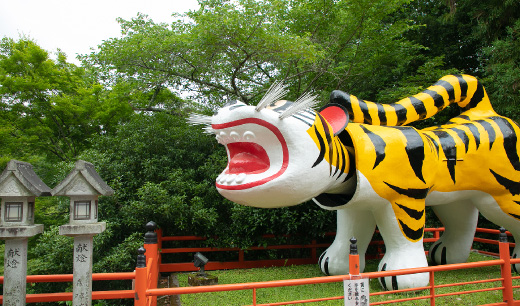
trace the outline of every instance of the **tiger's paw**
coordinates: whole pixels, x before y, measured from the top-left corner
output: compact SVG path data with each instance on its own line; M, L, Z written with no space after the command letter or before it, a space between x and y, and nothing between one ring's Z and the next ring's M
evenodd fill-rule
M441 238L431 246L428 254L430 261L432 265L442 265L447 264L462 263L466 262L469 256L470 248L461 247L461 244L447 243Z
M323 252L319 259L318 263L322 272L326 275L343 275L349 273L349 259L347 250L342 251L335 248L331 245L325 252Z
M511 267L512 269L515 273L520 274L520 263L516 264L512 264ZM511 257L513 259L519 258L518 254L515 252L514 251Z
M427 262L423 251L422 255L417 253L418 256L413 256L413 252L391 256L392 254L387 253L383 258L379 264L378 271L386 271L422 267L428 267ZM413 288L427 286L429 281L429 277L428 273L419 273L415 274L383 277L379 278L379 281L384 290L395 290Z

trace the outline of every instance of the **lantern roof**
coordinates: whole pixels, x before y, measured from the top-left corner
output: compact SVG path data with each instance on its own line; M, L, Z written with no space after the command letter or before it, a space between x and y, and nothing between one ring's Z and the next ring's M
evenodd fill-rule
M18 195L27 196L27 195L34 196L51 196L51 190L38 176L34 171L32 165L29 163L16 160L13 159L8 162L6 167L0 176L0 196L14 196ZM20 189L22 185L25 189L22 193Z
M86 195L88 194L93 195L101 195L108 196L113 195L114 191L111 187L107 185L96 171L93 164L82 160L78 160L75 165L75 168L67 175L65 179L52 189L51 193L55 196L63 196Z

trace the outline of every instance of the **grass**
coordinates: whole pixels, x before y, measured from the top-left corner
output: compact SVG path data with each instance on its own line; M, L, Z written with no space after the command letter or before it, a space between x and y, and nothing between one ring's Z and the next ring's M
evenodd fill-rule
M316 265L304 265L302 266L292 266L277 268L251 269L213 271L209 273L218 277L220 284L227 284L316 277L324 276ZM343 296L343 283L334 283L275 288L257 289L257 303L269 303L307 299L339 296ZM208 305L252 305L252 290L242 290L240 291L222 292L181 295L182 306ZM436 285L471 281L475 280L496 278L500 278L500 266L495 266L442 272L435 273L435 281ZM502 302L502 291L492 291L437 298L436 305L479 305L491 303ZM442 293L482 289L492 287L500 287L500 281L495 283L470 285L436 289L436 293ZM415 292L374 296L370 296L370 303L374 302L418 296L427 295L428 291ZM490 257L475 253L471 253L468 262L491 260ZM370 279L370 292L382 292L381 287L377 279ZM400 303L397 305L430 305L429 300L418 300ZM344 300L340 300L312 303L307 305L344 305ZM188 286L187 280L189 274L178 274L179 283L181 287ZM377 261L368 261L366 271L377 271ZM520 299L520 289L514 289L514 299ZM513 280L513 285L520 285L520 280Z

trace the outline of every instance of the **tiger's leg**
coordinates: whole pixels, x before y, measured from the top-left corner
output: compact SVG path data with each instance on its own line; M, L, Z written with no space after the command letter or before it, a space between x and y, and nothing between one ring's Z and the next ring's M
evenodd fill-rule
M407 238L401 229L400 225L400 220L396 217L391 205L389 204L381 207L374 212L376 223L384 240L386 251L384 256L380 262L378 270L383 271L421 267L427 267L428 263L426 257L423 247L423 240L422 236L424 227L424 215L420 220L422 219L422 227L415 229L416 240L412 240ZM410 275L390 276L378 279L385 290L393 290L426 286L429 281L428 273L419 273Z
M373 235L375 228L375 222L371 211L349 209L345 208L337 210L337 233L334 241L324 253L320 257L319 264L322 271L327 275L340 275L349 273L349 262L350 238L355 237L357 241L360 264L360 271L363 271L365 264L365 253Z
M432 207L434 212L444 225L445 231L439 240L430 247L429 256L432 264L449 264L466 262L469 256L478 220L478 209L469 201L462 201L464 202L451 203Z
M510 232L511 232L514 238L516 245L510 258L516 258L520 257L520 234L520 220L507 213L505 213L503 207L508 207L514 215L520 216L520 201L519 196L514 197L511 195L501 197L498 203L491 195L482 193L482 196L476 201L477 207L483 216L490 221L501 227L503 227ZM515 264L512 268L518 273L520 273L520 264Z

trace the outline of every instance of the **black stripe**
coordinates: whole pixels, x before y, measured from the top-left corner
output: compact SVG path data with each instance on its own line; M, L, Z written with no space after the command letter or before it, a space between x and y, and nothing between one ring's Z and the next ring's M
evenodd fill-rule
M355 156L349 151L347 151L349 158L349 171L344 181L345 182L355 175L355 171L356 167L355 162Z
M460 115L454 118L458 118L463 119L468 121L472 121L470 117L466 115Z
M409 227L401 220L399 220L399 222L401 225L401 227L405 235L412 240L416 240L420 239L423 235L424 226L423 226L417 230L413 230Z
M510 180L502 176L490 169L490 171L494 176L498 183L500 184L508 190L513 196L515 195L519 195L520 193L520 182L516 181Z
M317 159L313 165L312 168L314 167L323 161L325 153L325 144L323 140L323 139L318 131L316 126L314 126L315 132L317 136L320 146L320 153Z
M397 276L393 275L395 276L392 276L392 289L394 290L398 290L398 287Z
M426 183L423 176L422 169L425 156L424 149L424 144L423 140L418 132L414 128L404 127L394 127L402 132L406 139L407 140L405 149L411 166L415 174L422 182Z
M459 101L462 101L466 99L467 95L468 86L466 81L465 81L461 75L454 75L457 79L459 83L461 91L461 96Z
M324 256L326 253L327 252L322 252L322 253L319 258L318 263L318 264L320 267L321 269L321 264Z
M313 121L315 120L316 113L312 111L306 110L300 111L302 112L297 113L297 116L300 116L306 119ZM294 116L296 116L295 114Z
M354 194L335 194L323 193L313 198L320 204L320 205L333 208L334 207L336 207L347 204L352 198Z
M438 111L440 111L445 108L445 101L442 95L441 95L437 92L432 90L428 90L428 89L424 91L423 92L431 96L434 101L434 105L437 107Z
M455 95L454 88L452 84L444 80L440 80L433 85L434 86L440 86L444 88L448 94L450 103L453 103L455 100Z
M388 291L387 284L386 286L386 281L384 277L382 277L381 276L380 281L385 291ZM387 264L385 263L382 268L381 271L386 271L386 268Z
M385 154L386 144L382 138L378 135L369 130L365 127L365 126L361 125L360 126L367 135L373 144L375 149L376 155L376 159L373 168L374 170L379 164L379 163L383 161L385 157Z
M328 124L324 117L320 114L318 113L317 115L321 122L325 133L327 143L329 150L328 149L329 155L329 173L331 176L332 172L333 150L332 136L328 128Z
M345 149L343 145L339 145L339 146L341 153L341 163L337 166L341 165L340 168L340 175L339 173L338 178L344 173L346 166L346 160Z
M442 243L439 243L435 244L431 251L429 253L430 258L432 262L432 265L437 265L437 263L435 259L435 254L438 248L441 244Z
M329 257L327 257L324 264L324 270L326 271L324 271L327 276L331 275L329 273L328 267L329 261Z
M437 152L437 157L439 154L439 145L436 140L427 134L425 133L426 134L422 134L427 137L427 138L430 142L430 145L434 146Z
M380 125L387 125L387 122L386 113L382 104L377 103L378 114L380 122L379 126Z
M519 220L520 220L520 215L512 214L513 213L508 213L509 215Z
M344 146L349 147L353 147L353 144L352 139L349 133L345 130L345 131L340 132L337 136L343 144Z
M308 118L301 118L297 115L293 115L292 117L294 117L294 118L299 120L306 124L306 125L311 126L313 125L313 123L306 120Z
M455 176L456 154L456 145L454 140L452 136L443 130L436 130L432 132L437 135L439 139L444 153L447 160L446 161L447 167L453 182L455 183Z
M470 102L462 109L467 110L475 107L483 100L485 92L484 89L483 85L479 82L478 81L477 87L475 92L471 98Z
M336 152L337 164L336 168L334 172L335 173L331 175L334 176L335 176L339 170L341 164L340 163L340 150L338 147L338 146L341 147L337 142L333 141L331 145L331 149L332 147L336 148L333 150ZM330 161L332 165L332 158Z
M397 115L398 122L395 124L398 126L403 125L407 120L407 109L403 106L399 104L393 104L392 106L394 107L396 115Z
M403 210L412 218L416 220L420 220L424 215L425 211L424 209L420 211L416 210L410 208L397 203L394 203Z
M489 148L491 149L496 139L496 133L492 125L488 122L484 120L477 120L476 122L480 124L485 130L488 134L489 140Z
M420 100L412 96L408 98L411 100L412 105L416 111L419 116L419 120L422 120L426 118L426 114L427 114L425 106L423 102L423 101Z
M269 108L272 110L280 114L287 110L287 109L294 103L290 101L286 101L280 102L282 101L276 101L279 103L276 105L271 104L273 105ZM282 103L284 104L279 104Z
M441 265L445 265L447 262L447 252L446 247L443 247L441 255Z
M339 104L345 107L350 115L351 116L353 117L353 112L351 100L351 95L347 93L340 90L336 90L332 91L330 96L329 99L329 103L334 103Z
M386 182L384 182L384 183L395 191L402 195L404 195L411 198L418 199L425 199L428 194L429 190L429 188L419 189L412 188L404 189L390 184Z
M514 129L510 122L506 118L494 116L489 118L493 120L499 127L503 135L504 139L504 149L509 160L511 164L516 171L520 171L520 162L519 157L516 150L517 144L517 137Z
M365 101L362 100L358 98L358 103L360 107L364 117L364 123L371 124L372 124L372 119L369 113L368 107Z
M472 123L464 123L463 126L467 126L472 134L475 140L476 147L478 150L480 143L480 132L479 132L477 127Z
M468 150L469 144L469 139L465 131L462 130L457 128L451 128L451 130L455 131L465 146L465 151L467 154Z

